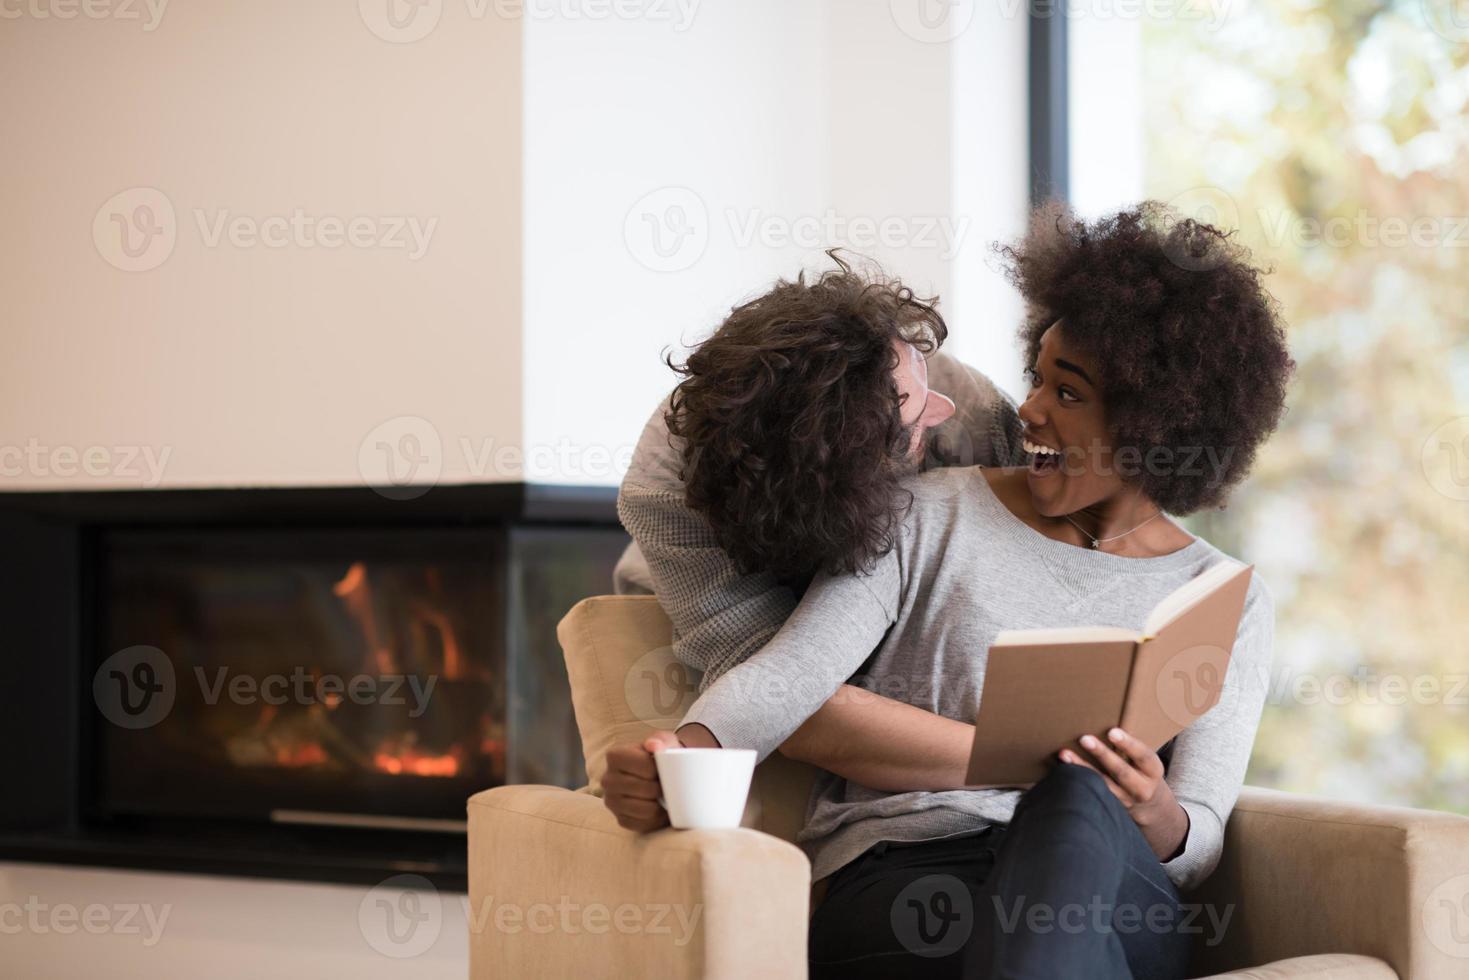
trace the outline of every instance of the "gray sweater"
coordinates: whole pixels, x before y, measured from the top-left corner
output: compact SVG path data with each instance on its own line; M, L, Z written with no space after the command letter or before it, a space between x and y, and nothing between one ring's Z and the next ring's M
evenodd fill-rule
M672 441L663 418L669 404L665 398L645 426L618 496L618 514L633 540L614 573L614 588L619 594L655 593L673 624L673 653L683 663L702 672L702 688L765 645L794 610L799 597L766 573L742 573L721 546L704 518L685 506L679 447ZM929 358L929 385L956 402L956 415L931 431L931 455L947 466L1006 465L1021 461L1020 425L1013 402L984 375L940 352Z
M932 471L913 479L915 502L892 551L869 575L817 576L786 623L768 644L706 688L682 722L706 725L724 746L755 748L764 759L866 662L865 687L952 719L972 722L981 696L988 648L1000 630L1095 625L1140 629L1153 606L1177 587L1225 556L1200 538L1173 554L1149 559L1127 558L1066 544L1043 535L1012 514L995 496L980 467ZM1262 581L1254 576L1220 704L1175 739L1166 779L1191 820L1185 849L1164 867L1181 890L1194 887L1207 877L1219 860L1225 823L1240 791L1264 700L1273 633L1273 602ZM970 831L989 822L1008 823L1019 795L1014 789L892 793L877 791L822 772L813 794L800 840L813 861L813 878L828 876L880 840L924 840Z

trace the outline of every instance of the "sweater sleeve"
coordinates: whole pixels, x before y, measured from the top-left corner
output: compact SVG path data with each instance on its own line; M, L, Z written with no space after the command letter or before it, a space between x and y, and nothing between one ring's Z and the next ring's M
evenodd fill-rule
M623 483L618 500L619 517L640 550L651 586L674 627L673 653L681 663L703 672L701 690L767 643L773 637L797 605L793 592L767 573L744 574L720 545L705 519L685 505L680 494L670 489L643 485L628 480Z
M895 617L901 586L897 555L890 551L869 574L816 577L795 610L768 645L728 671L704 691L679 724L704 724L725 748L754 748L762 761L779 746L853 674L880 643Z
M1191 821L1183 851L1162 866L1182 892L1197 887L1213 872L1223 851L1224 829L1242 787L1268 688L1274 629L1274 602L1263 582L1256 578L1252 583L1219 703L1176 737L1166 779Z

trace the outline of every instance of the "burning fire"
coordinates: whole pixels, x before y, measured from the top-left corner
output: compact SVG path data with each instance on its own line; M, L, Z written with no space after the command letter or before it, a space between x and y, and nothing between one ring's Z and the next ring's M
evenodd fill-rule
M374 739L342 721L342 694L323 693L309 711L284 714L275 705L265 704L250 730L230 739L230 757L242 765L273 765L285 768L347 767L396 775L453 778L471 770L474 741L448 747L447 751L423 751L417 730L410 729ZM410 594L405 604L392 604L392 611L406 615L406 625L399 625L399 616L384 615L377 605L371 574L365 562L353 562L340 579L332 583L332 592L361 630L364 674L392 675L414 665L448 681L462 678L469 668L454 617L434 605L432 595ZM436 574L428 575L429 593L437 593L442 586ZM491 744L496 757L503 766L503 741ZM442 741L434 749L444 748Z
M278 745L274 747L276 766L288 768L298 768L323 765L329 761L325 750L318 743L305 743L294 746Z
M378 770L394 775L405 774L430 777L452 777L458 774L460 767L460 761L455 754L434 755L428 754L421 754L412 749L407 749L396 755L383 751L377 752L374 757L374 764Z
M370 667L382 675L403 671L402 663L411 650L394 650L395 641L401 645L405 638L386 635L379 621L371 578L365 562L353 562L339 581L333 582L332 591L359 625L372 660ZM458 635L456 625L446 612L424 597L416 596L410 602L409 644L416 650L433 649L432 637L437 637L439 656L438 673L446 680L459 679L465 675L467 663ZM431 592L437 593L442 586L435 569L430 569L427 578ZM409 656L408 661L419 662L420 658Z

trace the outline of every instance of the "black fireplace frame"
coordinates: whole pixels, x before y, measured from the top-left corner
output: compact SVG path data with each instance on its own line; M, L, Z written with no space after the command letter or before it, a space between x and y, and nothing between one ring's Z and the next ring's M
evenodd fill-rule
M92 817L97 711L89 699L94 644L101 624L95 618L101 540L107 531L159 528L424 528L521 528L618 529L614 488L511 483L438 486L413 499L389 499L369 487L238 488L0 493L0 622L6 623L5 702L0 717L0 745L11 746L10 792L0 794L0 859L169 871L373 884L395 874L417 873L442 888L461 891L467 887L466 841L462 831L272 824L151 817L98 822Z

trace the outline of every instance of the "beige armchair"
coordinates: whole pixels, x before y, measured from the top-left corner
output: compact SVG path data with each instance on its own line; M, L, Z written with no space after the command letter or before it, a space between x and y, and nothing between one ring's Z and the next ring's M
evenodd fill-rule
M675 724L694 697L696 676L672 659L669 623L652 597L598 597L579 603L559 625L590 782L581 790L526 785L495 788L470 799L471 976L476 980L529 977L798 978L806 976L806 932L811 896L810 865L792 841L803 816L812 771L776 755L759 767L741 830L664 831L642 836L621 829L597 797L608 747ZM1193 900L1230 913L1222 941L1197 947L1195 975L1222 978L1350 980L1446 980L1469 977L1469 818L1433 812L1336 802L1246 787L1230 820L1223 863Z

